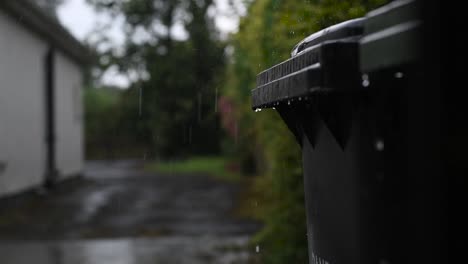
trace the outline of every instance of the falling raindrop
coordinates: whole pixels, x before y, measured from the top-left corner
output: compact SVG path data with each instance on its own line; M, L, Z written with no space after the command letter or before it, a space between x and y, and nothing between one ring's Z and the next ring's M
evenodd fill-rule
M302 97L299 97L298 100L301 101L302 99Z
M141 116L142 112L142 99L143 89L141 85L139 88L139 116Z
M235 135L234 133L235 138L235 142L237 145L238 139L238 125L237 120L234 125L234 129Z
M399 78L397 79L403 78L403 73L401 72L396 72L395 74L395 78Z
M201 114L202 100L202 96L201 92L198 92L198 122L202 121L201 120Z
M274 110L276 110L276 108L274 107L271 108Z
M292 103L288 100L287 103L289 105Z
M259 253L260 249L259 245L256 245L255 251L257 252L255 253Z
M218 89L216 86L215 93L215 104L214 105L215 113L217 113L217 107L218 93Z
M188 143L191 144L192 138L192 127L193 126L189 125L188 134Z

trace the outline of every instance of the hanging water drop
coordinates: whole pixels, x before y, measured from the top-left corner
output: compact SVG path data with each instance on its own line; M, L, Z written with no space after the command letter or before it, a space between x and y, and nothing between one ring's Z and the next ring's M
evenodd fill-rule
M370 85L369 76L367 74L363 74L362 77L362 86L364 87L368 87Z

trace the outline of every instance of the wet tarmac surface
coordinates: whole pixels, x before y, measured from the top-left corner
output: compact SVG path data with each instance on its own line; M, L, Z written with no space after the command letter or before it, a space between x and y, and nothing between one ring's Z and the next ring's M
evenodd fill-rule
M241 219L233 214L241 185L221 181L202 175L157 175L145 172L140 169L141 163L130 161L111 162L97 161L87 163L84 177L67 181L59 185L57 189L45 195L29 193L14 197L0 200L0 249L1 263L196 263L246 263L249 255L254 254L255 249L248 245L249 238L259 228L259 224L247 219Z
M89 240L28 242L0 242L1 264L28 264L32 263L47 264L123 264L189 263L198 264L205 263L222 264L247 263L252 250L247 247L248 236L226 237L221 238L208 236L198 237L171 236L154 239L147 239L141 238L135 239Z

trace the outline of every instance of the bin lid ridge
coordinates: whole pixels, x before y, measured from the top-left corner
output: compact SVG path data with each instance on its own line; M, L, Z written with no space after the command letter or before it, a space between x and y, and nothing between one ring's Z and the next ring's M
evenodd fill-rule
M319 44L312 47L308 48L296 56L288 59L265 70L261 72L257 75L257 87L258 87L291 74L299 71L307 67L321 62L319 60L320 45Z
M344 92L354 90L355 87L360 84L359 78L357 57L359 38L355 37L349 38L344 39L328 40L307 48L296 55L264 71L257 75L256 87L252 92L252 109L265 108L270 108L275 105L292 102L294 105L310 95L316 95L333 92ZM352 75L353 77L347 82L343 82L341 77L345 78Z
M303 40L296 44L291 53L292 58L300 52L305 49L323 42L327 40L335 40L349 37L354 36L358 36L362 34L365 20L365 18L358 18L346 21L341 23L328 27L310 35Z
M356 72L358 63L354 61L357 59L357 47L364 30L364 26L365 18L357 18L340 23L312 34L297 44L292 53L292 57L261 72L257 76L256 89L252 90L252 109L267 108L286 102L289 105L294 102L294 104L309 95L337 90L345 90L338 77L343 72L343 68L348 66L350 72ZM351 73L345 73L346 76Z

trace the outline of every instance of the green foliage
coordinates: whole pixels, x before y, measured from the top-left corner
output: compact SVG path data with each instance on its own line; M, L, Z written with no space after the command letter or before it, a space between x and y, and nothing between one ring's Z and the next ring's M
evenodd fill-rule
M262 71L288 58L291 50L297 43L308 35L333 24L364 15L366 11L383 4L385 0L353 0L349 1L327 0L306 1L302 0L257 0L248 5L248 14L241 21L238 33L232 37L231 44L234 48L234 53L226 72L226 82L224 94L235 100L240 130L240 142L237 146L238 156L253 156L256 162L258 171L262 176L258 178L258 184L264 191L263 195L265 228L255 237L255 242L262 246L262 263L307 263L307 243L303 183L300 148L282 121L274 110L267 110L254 114L250 106L250 90L255 87L255 76Z
M220 75L224 67L224 44L217 39L217 34L214 30L212 18L207 14L213 0L176 0L172 1L154 0L87 0L99 10L124 17L127 38L122 51L109 50L103 54L104 61L102 69L116 64L120 71L133 77L133 83L121 100L120 125L129 138L141 145L146 144L146 152L149 156L166 158L181 157L195 154L204 155L219 153L221 133L218 118L214 110L216 87L219 83ZM176 39L170 32L172 27L182 24L188 33L188 39ZM146 37L141 39L142 34Z
M183 160L179 160L159 162L148 163L144 169L155 172L172 173L176 174L185 173L200 173L207 174L213 177L224 180L231 181L237 181L240 179L240 175L232 168L230 168L231 164L229 160L223 157L218 156L214 157L194 157L187 159Z
M85 121L86 147L87 156L98 156L104 157L110 155L109 143L110 144L113 132L116 126L116 119L110 117L109 115L115 111L118 100L118 94L114 91L106 89L94 89L88 88L84 90L84 100L85 106L84 110L85 114ZM96 148L102 149L101 153L97 154ZM93 152L93 155L89 154Z

